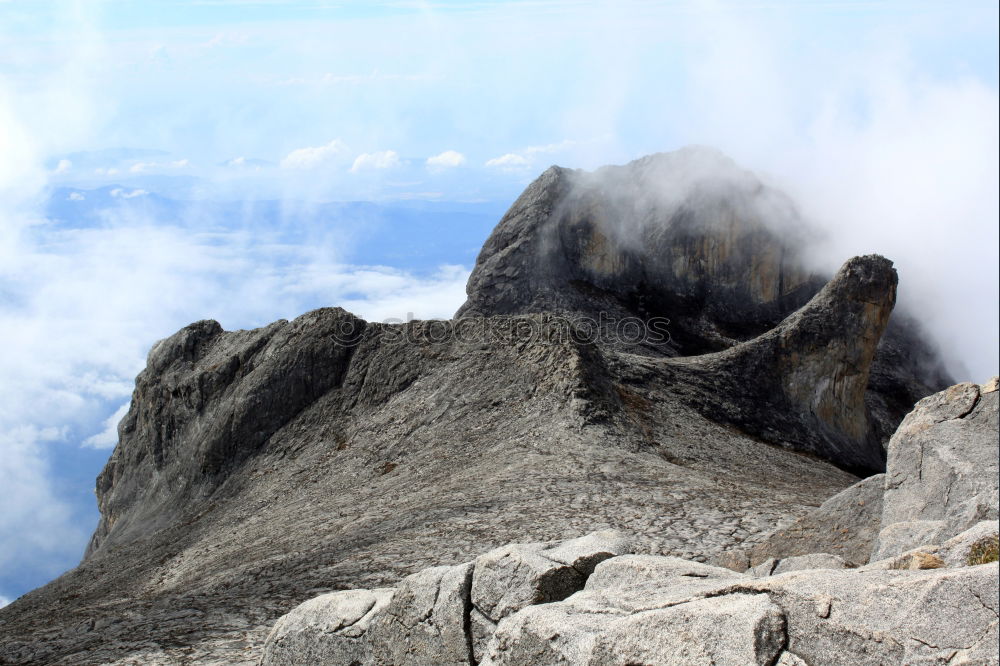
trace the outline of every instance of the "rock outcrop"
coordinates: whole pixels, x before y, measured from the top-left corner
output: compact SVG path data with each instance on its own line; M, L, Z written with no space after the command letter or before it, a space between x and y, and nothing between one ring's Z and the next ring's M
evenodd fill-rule
M538 600L504 617L479 653L469 651L476 634L466 614L437 612L438 605L461 608L460 592L469 593L468 585L441 584L448 577L465 581L474 563L458 567L430 569L404 580L392 602L374 622L394 627L400 616L413 618L405 627L362 635L370 656L357 659L360 666L444 663L500 665L547 664L599 665L670 664L816 664L960 663L997 664L998 563L922 570L896 568L849 570L840 562L815 557L805 566L753 576L676 558L625 554L601 561L580 589L563 600ZM302 606L280 620L268 640L260 665L305 664L328 643L340 644L341 637L325 632ZM441 593L407 594L417 578L438 581ZM279 642L295 626L305 639L287 647ZM518 588L517 568L495 582ZM330 615L338 619L346 613L336 607ZM464 607L475 605L466 595Z
M643 340L637 351L653 348L668 355L689 356L727 349L768 331L818 293L829 278L809 268L808 251L819 240L790 199L711 148L689 147L678 151L648 156L622 166L608 166L591 173L552 167L541 175L510 208L483 247L467 286L468 298L458 316L566 312L587 316L604 328L629 318L660 324L669 319L669 336ZM865 374L869 435L884 443L916 401L953 383L916 319L899 312L891 321Z
M983 521L997 521L1000 501L998 458L998 406L1000 399L996 378L984 386L965 382L922 400L903 422L890 442L880 533L872 555L876 559L883 559L921 545L939 543Z
M826 285L797 261L801 239L793 229L774 230L790 209L782 197L742 175L718 183L691 167L691 151L588 175L550 169L514 205L482 251L463 315L479 307L484 316L392 325L366 322L338 308L321 309L253 331L225 331L213 321L195 323L154 346L119 430L120 440L96 486L102 518L81 566L0 610L0 664L256 663L269 633L269 658L307 647L316 631L337 640L314 654L401 664L425 656L438 663L487 662L502 629L533 609L555 609L627 570L597 564L626 550L679 559L648 566L712 569L678 577L695 587L735 573L695 563L738 548L750 552L777 525L786 527L882 464L882 438L935 380L910 370L909 343L892 311L896 276L889 261L876 255L853 259ZM740 659L793 659L779 643L792 635L789 611L768 591L755 588L715 606L710 595L667 614L693 629L725 621L761 639L757 647L726 643ZM654 334L657 317L670 317L669 336L605 336L631 315ZM655 625L617 609L621 645ZM598 625L560 639L568 650L598 649ZM774 553L774 571L810 563ZM904 363L880 365L890 338ZM318 595L322 598L274 627L275 619ZM833 554L845 557L869 537L862 535ZM561 543L610 528L628 538L603 535ZM608 225L633 200L620 230ZM665 198L656 183L685 185ZM782 577L772 575L740 583L759 586ZM611 314L595 327L582 316Z
M276 666L293 666L297 664L360 664L372 660L370 645L365 636L373 619L380 616L393 597L394 589L370 590L352 590L328 593L305 602L278 621L264 646L262 662Z
M774 531L748 550L738 549L718 554L712 562L737 571L761 567L775 569L782 561L811 553L827 553L843 557L852 567L881 560L883 568L908 567L911 560L920 560L913 568L941 566L938 549L951 565L967 560L969 548L998 531L998 456L1000 452L1000 420L998 416L999 379L994 378L983 385L961 383L920 401L892 437L887 473L868 478L839 493L793 523Z
M721 352L665 361L664 367L678 382L699 389L688 394L692 405L716 421L728 422L773 443L803 450L849 468L871 471L883 467L881 445L869 427L865 396L871 362L894 305L897 277L890 261L878 256L852 258L812 300L767 333Z
M921 401L895 434L888 472L850 487L784 530L771 535L751 553L779 552L744 573L672 557L627 554L627 539L611 534L597 534L565 543L506 546L460 567L429 569L403 581L401 591L423 577L467 581L449 595L444 585L428 599L465 599L453 603L465 613L438 614L415 596L397 593L395 615L418 618L403 630L368 633L363 639L371 650L358 666L435 663L500 665L541 664L605 665L666 664L779 664L1000 663L996 649L1000 616L995 470L983 464L999 444L995 379L986 385L958 385ZM985 517L943 543L890 554L860 567L825 551L789 555L791 551L842 545L840 538L822 532L858 529L866 536L851 543L854 560L866 559L874 541L873 515L897 516L885 509L902 487L905 510L938 512L945 526L937 534L951 533L980 513L967 508L988 505ZM320 652L331 639L310 616L313 600L281 619L268 639L261 665L307 663L306 655ZM286 649L278 646L290 623L299 625L306 641ZM430 647L411 637L412 625L420 624L441 643ZM566 579L552 573L571 561L593 562ZM478 631L474 614L484 608L493 616L488 631ZM486 598L468 581L478 576L489 580ZM924 452L934 452L923 465L910 464ZM939 495L941 479L948 479L951 492ZM337 624L345 614L339 607L330 615ZM881 527L892 534L897 521ZM542 593L543 579L554 592ZM451 617L450 629L439 618ZM457 657L442 661L445 652Z

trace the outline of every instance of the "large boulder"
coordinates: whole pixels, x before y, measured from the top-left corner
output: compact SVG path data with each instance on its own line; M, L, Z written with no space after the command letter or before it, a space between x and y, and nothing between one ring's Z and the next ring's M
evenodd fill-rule
M436 663L441 666L463 666L474 663L470 642L465 623L470 609L469 601L473 566L471 562L462 565L429 568L407 577L401 582L395 595L382 613L374 619L368 637L374 663L397 666Z
M920 401L902 423L890 442L880 531L871 560L884 559L922 545L941 543L982 521L997 520L1000 497L998 490L998 384L995 378L983 386L972 383L959 384Z
M471 595L471 622L474 656L479 660L498 622L517 611L531 605L562 600L581 589L597 565L608 558L630 552L632 544L624 535L609 530L555 544L514 544L499 548L475 559Z
M673 561L660 568L648 560L639 568L634 558L624 556L600 564L585 589L562 602L529 607L501 622L487 652L486 664L562 663L575 664L649 664L696 663L735 664L770 663L829 665L907 663L997 663L997 565L918 571L868 570L816 570L800 571L754 580L723 569L698 578ZM648 575L635 575L641 567Z
M261 666L324 663L393 666L408 664L474 664L480 661L499 621L528 606L561 600L582 589L596 566L606 559L629 552L633 545L622 533L606 530L559 542L507 545L480 556L473 561L455 566L430 567L403 579L395 589L357 590L329 593L305 602L277 621L266 641Z
M382 612L389 603L394 593L393 589L339 591L325 594L305 602L278 620L266 640L260 666L293 666L299 664L341 664L345 666L367 663L370 659L369 643L366 635L372 620Z

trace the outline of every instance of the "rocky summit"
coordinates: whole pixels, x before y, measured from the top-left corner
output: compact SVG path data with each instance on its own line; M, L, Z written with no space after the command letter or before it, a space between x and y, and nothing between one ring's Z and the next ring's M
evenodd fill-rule
M996 521L997 385L953 384L913 320L894 310L898 277L889 260L876 255L849 258L833 276L810 269L809 249L816 240L790 200L711 149L687 149L589 173L552 167L526 189L487 240L468 283L468 300L451 321L367 322L339 308L322 309L251 331L225 331L214 321L196 322L153 346L119 430L119 442L96 484L101 519L80 566L0 610L0 664L424 664L903 663L997 663L982 646L995 641L997 564L987 564Z

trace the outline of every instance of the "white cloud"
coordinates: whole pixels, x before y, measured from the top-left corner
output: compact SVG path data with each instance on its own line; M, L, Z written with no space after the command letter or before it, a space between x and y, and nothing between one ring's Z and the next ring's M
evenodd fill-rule
M486 167L512 172L516 171L520 172L535 166L535 158L540 155L560 153L581 145L581 142L565 139L560 142L528 146L516 152L511 152L489 160L485 163ZM583 143L596 143L600 141L595 139ZM600 140L606 140L608 136L603 136Z
M225 166L236 167L243 167L246 163L246 159L244 156L240 156L231 159L225 162Z
M344 155L347 150L346 144L339 139L335 139L322 146L301 148L291 151L280 163L281 167L287 169L310 169L318 167Z
M10 604L11 600L6 597L2 596L0 596L0 608Z
M72 166L72 162L67 159L60 159L53 173L59 175L67 173L71 170Z
M83 444L94 448L113 448L118 442L118 437L117 426L129 409L130 403L126 402L119 407L115 412L104 421L104 429L99 433L84 439Z
M527 167L531 164L527 158L519 154L513 153L508 153L498 157L490 159L485 163L486 167L498 168L504 170L522 169Z
M118 169L113 167L107 168L98 167L94 169L95 174L105 176L113 176L119 173Z
M190 163L188 159L183 159L179 160L166 162L136 162L130 167L129 171L133 173L141 173L159 170L179 169L188 167Z
M121 188L115 188L110 191L110 195L115 198L129 199L149 194L148 190L138 189L134 189L130 191L126 191Z
M466 158L462 153L452 150L447 150L439 154L426 159L426 165L435 168L450 168L460 166L466 162Z
M68 195L67 199L73 201L81 201L85 200L85 195L80 192L72 192Z
M363 153L357 156L352 165L350 171L355 173L369 169L387 169L399 167L401 164L398 154L392 150L370 153Z

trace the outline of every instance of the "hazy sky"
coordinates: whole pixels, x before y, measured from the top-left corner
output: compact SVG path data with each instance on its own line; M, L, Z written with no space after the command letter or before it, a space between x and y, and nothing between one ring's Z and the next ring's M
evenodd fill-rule
M270 2L266 0L0 0L0 604L74 566L96 521L92 482L115 442L114 430L151 343L195 319L214 317L230 328L261 325L321 305L342 305L367 318L448 316L459 306L475 250L505 206L547 165L593 168L691 144L713 145L791 194L830 237L815 260L831 269L853 254L879 251L897 262L901 302L923 320L961 379L984 380L998 368L998 23L996 2L616 2L526 0L513 2ZM383 208L315 206L328 201L373 201ZM276 202L265 216L250 203L263 198ZM450 214L448 231L428 220Z

